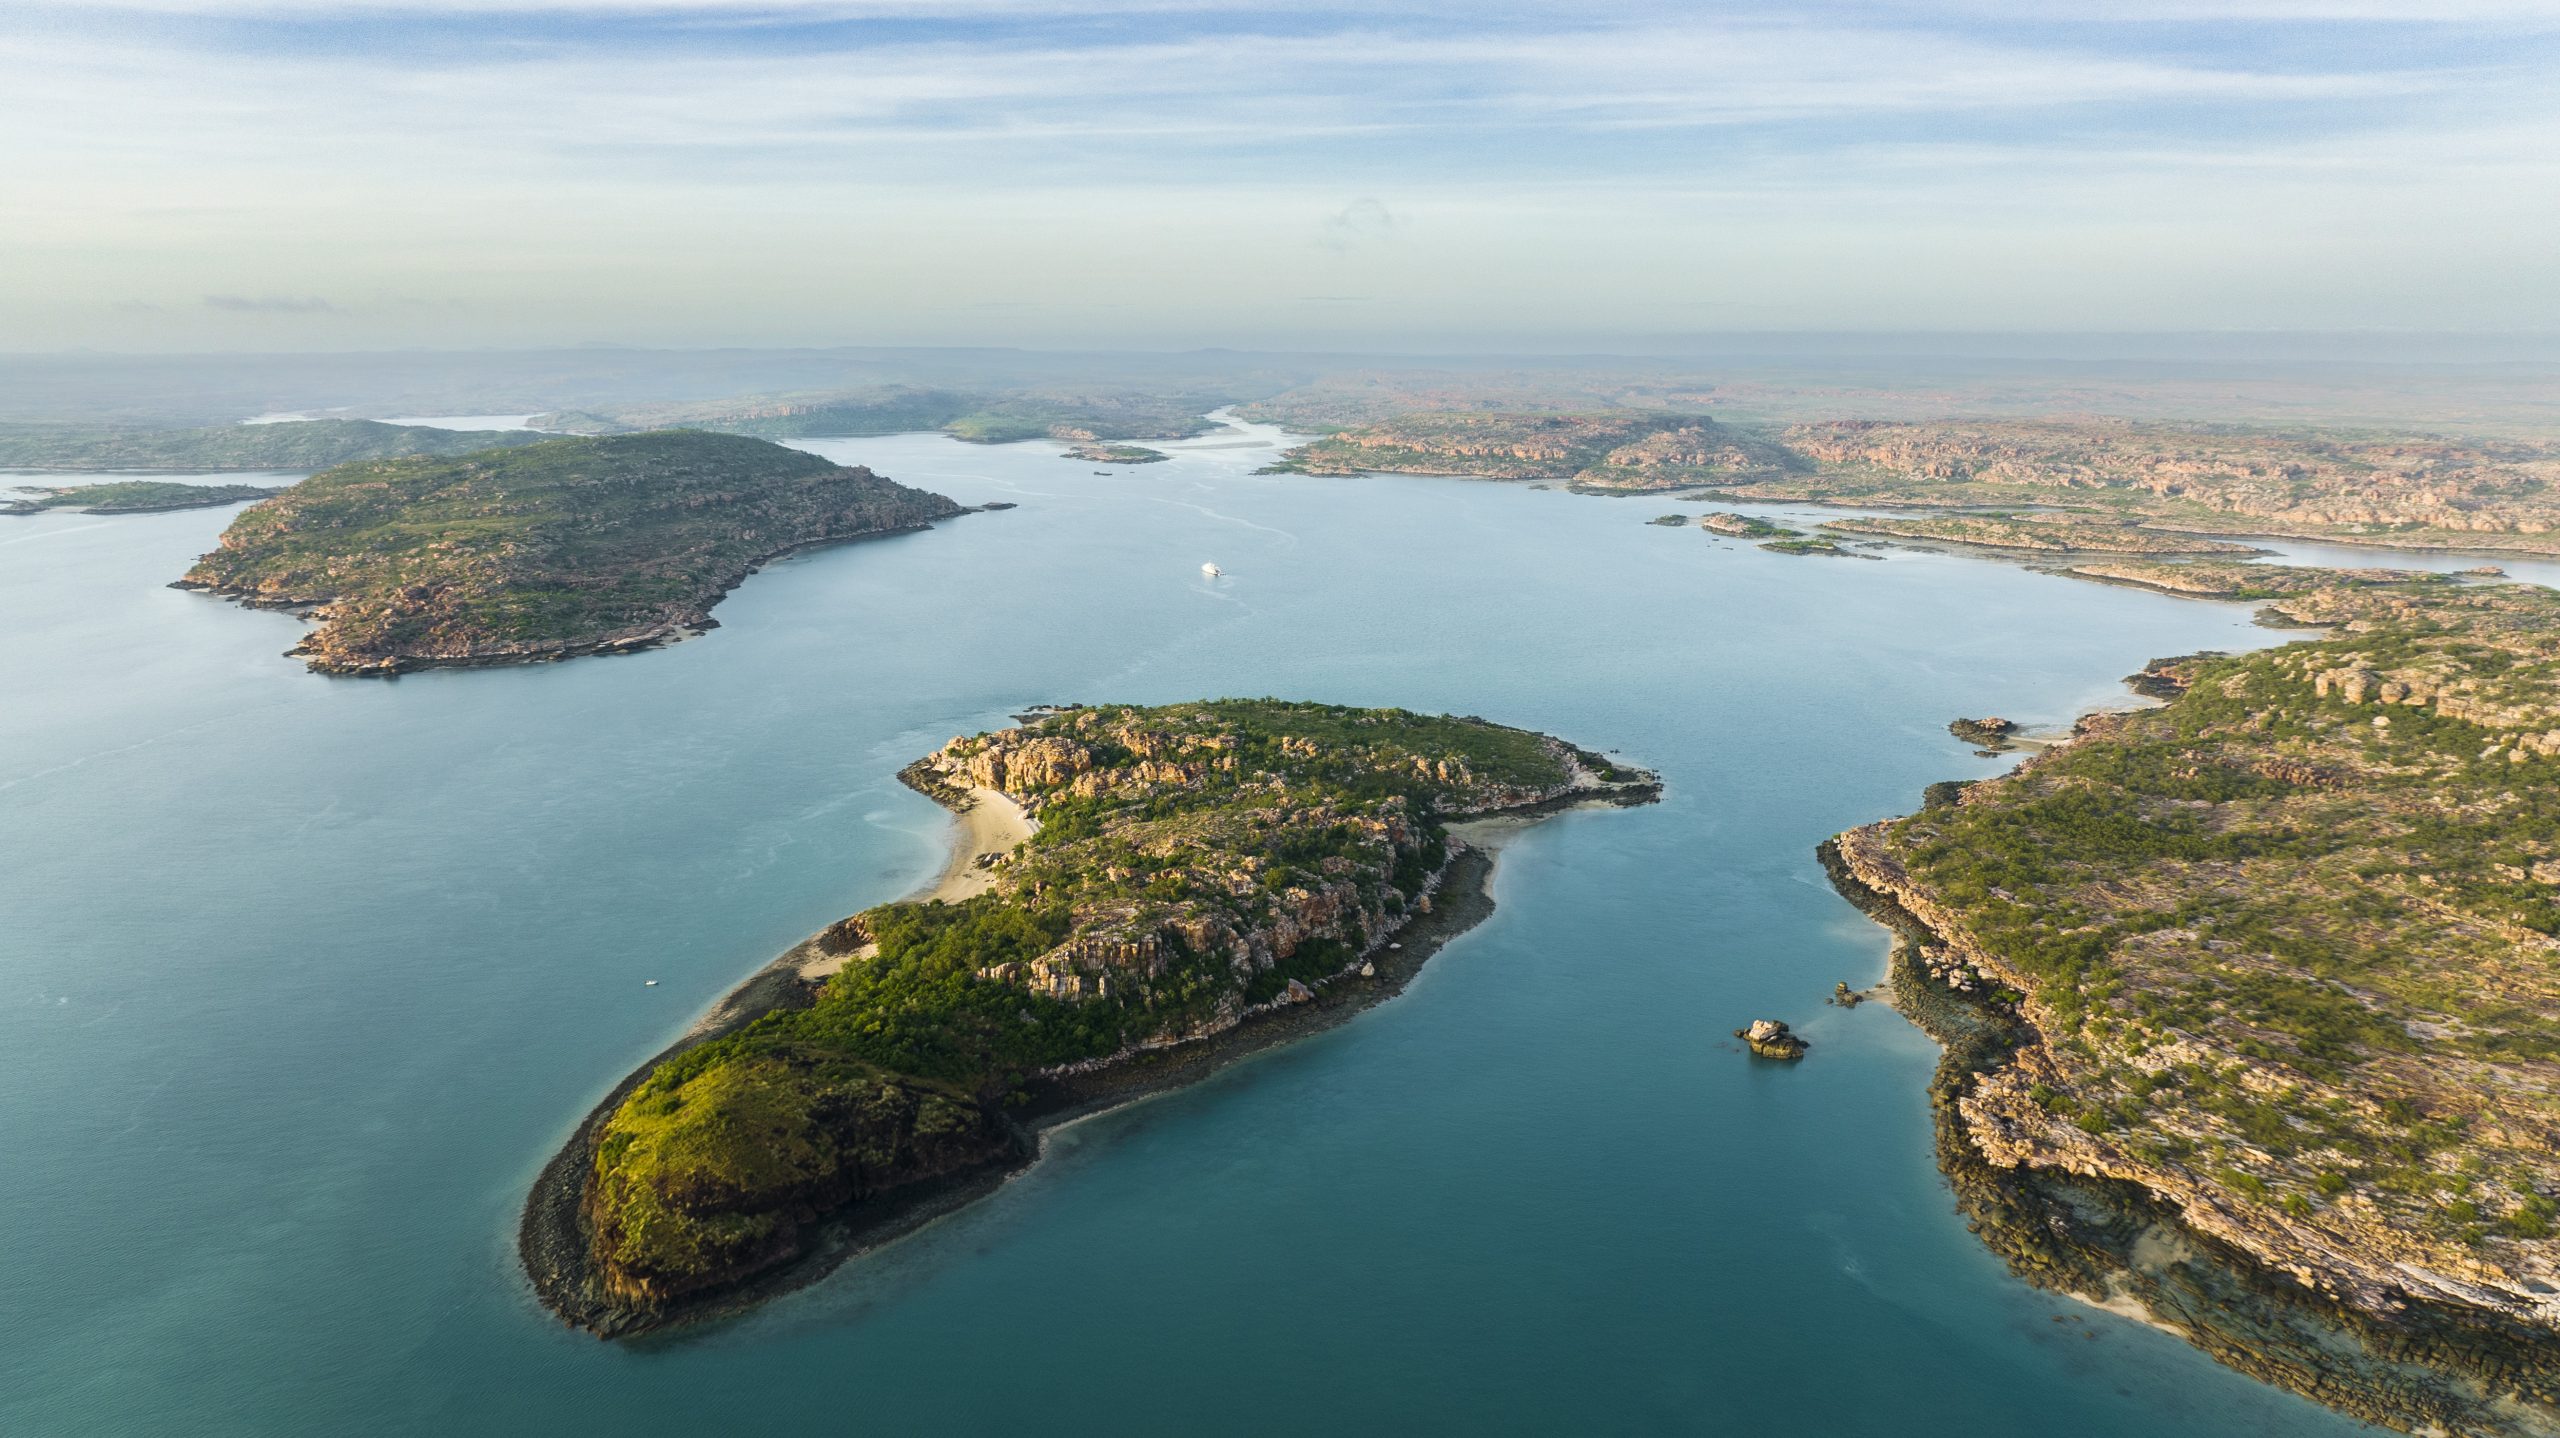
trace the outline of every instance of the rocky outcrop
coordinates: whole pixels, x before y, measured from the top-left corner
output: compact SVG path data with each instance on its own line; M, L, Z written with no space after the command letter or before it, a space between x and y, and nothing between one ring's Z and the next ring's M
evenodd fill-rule
M1744 1028L1735 1030L1735 1037L1742 1039L1752 1054L1764 1058L1790 1061L1803 1058L1809 1046L1805 1040L1794 1034L1785 1022L1765 1018L1754 1020Z
M1897 933L1890 988L1897 1006L1945 1048L1931 1091L1938 1159L1973 1230L2025 1280L2166 1326L2228 1366L2366 1420L2407 1432L2538 1438L2560 1427L2560 1355L2547 1321L2428 1282L2435 1276L2349 1242L2274 1239L2209 1185L2151 1172L2123 1172L2082 1152L2050 1120L2020 1122L2013 1099L2053 1073L2033 1002L1996 978L2002 968L1942 902L1914 884L1880 824L1828 840L1819 855L1841 893Z
M1948 728L1955 737L1986 749L2005 749L2020 726L1998 715L1979 718L1959 718L1950 722Z

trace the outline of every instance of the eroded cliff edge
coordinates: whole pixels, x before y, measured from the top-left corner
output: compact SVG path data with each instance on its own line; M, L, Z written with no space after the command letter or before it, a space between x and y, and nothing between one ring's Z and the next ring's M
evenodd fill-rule
M1486 856L1450 831L1461 820L1652 800L1659 781L1557 740L1481 721L1266 700L1042 710L1017 728L954 740L901 777L955 809L1001 795L1039 821L1032 840L986 864L993 882L960 902L900 901L844 919L775 961L679 1044L618 1086L555 1157L528 1200L520 1241L527 1270L545 1304L572 1323L612 1336L729 1312L819 1275L847 1255L984 1192L1037 1152L1038 1130L1059 1118L1201 1076L1234 1055L1298 1035L1393 994L1438 944L1489 912Z
M2334 624L2327 638L2245 656L2192 656L2148 669L2164 708L2085 720L2073 740L1992 781L1935 787L1921 813L1841 834L1822 854L1840 889L1900 933L1892 979L1900 1005L1948 1048L1933 1088L1940 1159L1974 1228L2026 1278L2161 1322L2234 1367L2369 1420L2414 1432L2534 1434L2560 1428L2560 1251L2552 1239L2560 1059L2560 860L2560 684L2560 596L2521 586L2466 585L2339 575L2281 601L2289 618Z

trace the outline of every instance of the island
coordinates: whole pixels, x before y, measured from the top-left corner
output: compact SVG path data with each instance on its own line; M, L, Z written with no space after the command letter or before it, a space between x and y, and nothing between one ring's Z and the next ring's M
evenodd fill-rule
M457 455L498 447L536 443L550 436L523 430L463 431L353 419L325 419L187 428L45 424L0 424L0 468L65 471L142 471L187 472L313 470L355 461L419 455Z
M2000 514L1955 514L1920 518L1855 518L1824 522L1820 527L1829 532L1898 539L1921 540L1991 549L2036 552L2238 556L2265 553L2250 546L2223 540L2145 530L2126 520L2085 517Z
M0 504L0 514L26 516L66 509L91 515L154 513L228 505L269 498L279 492L277 488L243 485L196 485L167 481L130 480L77 486L41 488L30 497Z
M1481 826L1586 803L1639 804L1659 795L1657 779L1561 741L1481 720L1267 699L1038 709L1009 729L954 739L901 776L963 816L963 845L932 895L862 910L791 950L730 997L693 1036L624 1081L545 1169L523 1214L521 1253L541 1299L568 1322L615 1336L733 1309L820 1274L851 1251L982 1192L1036 1154L1041 1126L1201 1075L1231 1056L1329 1023L1394 993L1439 943L1490 911Z
M1782 476L1805 463L1779 446L1701 415L1651 412L1575 414L1431 412L1350 428L1290 451L1263 472L1338 475L1391 472L1522 480L1561 480L1578 489L1626 493L1653 492Z
M2157 660L2140 676L2163 707L2085 718L2073 738L1998 778L1933 786L1920 813L1840 834L1821 854L1842 891L1899 932L1891 983L1896 1002L1946 1046L1934 1088L1939 1158L1973 1227L2027 1279L2173 1329L2234 1368L2375 1422L2413 1432L2542 1433L2560 1418L2560 679L2560 595L2536 586L2211 564L2188 586L2146 561L2142 580L2173 592L2274 592L2270 622L2323 628L2322 636L2257 653Z
M426 667L527 663L643 649L715 627L709 609L765 561L799 549L915 529L967 511L952 500L772 443L738 436L684 431L561 439L449 458L421 456L331 468L242 513L177 585L306 615L316 626L292 652L316 672L383 677Z
M938 430L963 442L995 444L1045 439L1084 443L1188 438L1219 427L1207 414L1232 400L1223 390L1180 385L1163 388L1151 385L1032 386L963 390L911 384L887 384L826 393L778 395L746 403L661 403L570 416L571 422L588 432L686 427L775 439L875 435Z
M1698 518L1698 525L1711 533L1730 537L1760 539L1801 537L1801 532L1757 517L1729 511L1706 513Z
M1095 440L1072 443L1062 454L1063 458L1085 462L1133 465L1163 462L1171 457L1161 452L1141 446Z

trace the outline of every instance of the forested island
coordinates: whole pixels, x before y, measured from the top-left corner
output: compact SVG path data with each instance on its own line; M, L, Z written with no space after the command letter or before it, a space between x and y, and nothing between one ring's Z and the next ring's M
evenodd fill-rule
M0 514L26 516L64 509L94 515L149 513L228 505L268 498L279 492L275 487L241 485L197 485L166 481L135 480L39 489L29 497L0 504Z
M451 458L423 457L351 464L325 471L242 513L177 585L305 614L316 626L293 652L317 672L385 676L428 666L521 663L641 649L712 627L711 606L764 561L800 548L916 528L966 511L952 500L761 440L693 431L559 439Z
M183 428L46 424L0 425L0 467L38 470L202 472L250 470L304 471L357 461L419 455L452 455L539 442L549 436L521 430L459 431L351 418Z
M2270 622L2328 627L2324 638L2250 654L2158 660L2136 679L2164 708L2086 718L2074 738L1995 780L1936 786L1921 813L1839 835L1825 855L1842 889L1902 932L1893 981L1899 1003L1948 1046L1935 1086L1940 1157L1975 1228L2027 1278L2163 1322L2238 1369L2394 1428L2468 1434L2546 1432L2560 1413L2560 679L2560 596L2542 588L2400 574L2111 560L2087 576L2187 593L2272 598Z
M696 1041L663 1055L608 1098L546 1171L525 1209L523 1256L545 1302L571 1322L615 1335L726 1308L823 1269L850 1241L968 1196L1033 1154L1039 1122L1196 1076L1221 1057L1392 994L1441 938L1487 911L1484 860L1450 828L1463 818L1652 799L1658 781L1552 738L1475 719L1269 700L1225 700L1158 707L1072 707L1029 714L1019 727L953 740L902 776L946 804L980 818L993 805L1019 843L971 858L931 899L883 904L828 927L731 997Z

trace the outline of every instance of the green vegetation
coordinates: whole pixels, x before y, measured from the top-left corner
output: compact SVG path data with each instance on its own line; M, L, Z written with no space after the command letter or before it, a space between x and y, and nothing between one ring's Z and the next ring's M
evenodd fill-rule
M1700 517L1699 525L1710 532L1730 537L1760 539L1773 539L1801 537L1801 532L1757 517L1733 512L1711 512Z
M1732 483L1744 477L1777 477L1800 464L1784 451L1757 436L1692 413L1618 412L1594 414L1433 413L1403 415L1393 421L1347 430L1296 449L1265 471L1333 475L1390 472L1467 475L1481 478L1562 480L1592 490L1635 492Z
M598 1265L614 1292L643 1307L733 1280L798 1252L812 1192L843 1200L888 1189L933 1168L901 1157L903 1114L932 1110L943 1133L970 1135L983 1163L1003 1154L1001 1115L1040 1073L1235 1026L1257 1006L1287 1001L1351 968L1425 898L1449 852L1443 823L1452 814L1527 806L1571 785L1579 753L1550 739L1479 720L1267 700L1066 709L999 733L955 740L919 766L919 785L946 792L985 787L1014 797L1039 819L1036 836L997 867L994 888L961 901L883 904L831 928L817 944L844 960L810 1007L781 1010L661 1065L602 1128L590 1189Z
M1833 528L2052 552L2098 551L2149 554L2246 552L2210 535L2308 535L2350 543L2560 552L2560 491L2551 480L2560 452L2547 443L2464 441L2429 435L2299 431L2085 419L1925 421L1827 420L1753 429L1684 411L1633 407L1540 410L1485 407L1513 392L1503 384L1454 384L1432 409L1378 416L1371 401L1335 392L1315 412L1359 414L1360 420L1290 452L1268 471L1339 475L1399 471L1565 482L1580 490L1616 493L1712 487L1740 498L1910 508L1994 508L2009 514L1841 522ZM1277 398L1247 412L1283 418L1301 408Z
M1083 462L1128 465L1139 465L1166 461L1171 457L1157 450L1134 445L1092 441L1072 445L1064 451L1062 457Z
M2110 717L2012 774L1932 796L1929 807L1880 831L1917 891L1960 923L1962 943L2024 992L2039 1048L2017 1067L2035 1081L1991 1084L1970 1101L1979 1121L2059 1142L2031 1113L2068 1123L2109 1173L2141 1172L2154 1188L2235 1194L2250 1211L2320 1234L2319 1251L2352 1251L2515 1292L2543 1262L2560 1182L2560 824L2560 595L2534 587L2290 570L2278 580L2280 618L2336 626L2331 637L2244 656L2194 656L2150 671L2185 686L2165 708ZM2192 584L2204 586L2258 571L2224 565Z
M450 459L420 458L361 463L325 471L240 516L181 583L273 606L319 606L320 624L299 649L315 670L387 674L428 664L508 662L646 645L707 624L709 608L760 561L794 547L913 527L963 511L951 501L801 452L742 437L674 432L600 438L566 438Z
M526 431L463 432L362 420L320 420L183 429L46 425L0 425L0 468L67 470L158 470L162 471L311 470L357 461L426 455L454 455L543 441L548 436Z
M89 514L144 513L226 505L272 497L279 490L267 487L239 485L195 485L172 482L136 480L48 489L29 498L0 505L0 513L28 515L59 509L72 509Z
M1776 553L1795 555L1821 555L1839 557L1861 557L1828 536L1799 536L1769 540L1758 545L1762 549Z

